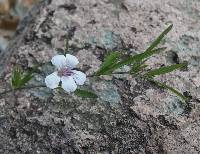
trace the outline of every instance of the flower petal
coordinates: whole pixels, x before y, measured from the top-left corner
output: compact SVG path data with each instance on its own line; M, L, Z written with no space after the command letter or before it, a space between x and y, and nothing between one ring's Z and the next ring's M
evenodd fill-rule
M78 59L74 56L69 54L66 54L66 59L67 67L71 68L75 68L75 66L79 63Z
M77 88L77 86L72 76L66 76L68 77L63 76L62 78L61 76L62 85L61 85L64 90L68 92L74 92Z
M53 57L51 61L54 66L55 66L59 69L60 69L67 66L66 59L67 58L63 55L57 55Z
M78 86L79 85L83 85L86 80L86 74L80 71L73 70L74 75L73 76L74 79Z
M49 75L45 78L45 82L46 86L50 88L51 89L57 88L61 79L57 74L57 72L55 72Z

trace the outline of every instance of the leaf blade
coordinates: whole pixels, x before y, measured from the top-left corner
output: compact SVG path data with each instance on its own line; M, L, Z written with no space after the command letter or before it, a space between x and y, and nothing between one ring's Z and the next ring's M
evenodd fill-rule
M20 86L23 86L27 83L33 78L33 74L30 72L29 72L25 74L21 80Z
M166 89L170 91L175 94L183 100L186 101L188 101L189 98L184 96L184 95L177 90L172 87L169 86L165 84L158 81L152 80L153 79L149 80L154 83L160 87L164 89Z
M182 63L180 64L176 64L168 66L163 67L156 69L152 70L145 74L147 77L153 77L168 73L169 73L178 69L183 68L187 66L187 63Z
M157 48L159 49L155 49L151 51L139 54L126 58L126 59L119 62L115 64L106 72L104 72L108 74L111 73L115 70L125 65L133 64L134 63L138 63L145 59L146 58L147 58L153 55L154 54L155 54L162 51L163 50L167 49L165 48Z
M21 76L21 72L20 68L16 67L13 69L12 75L11 86L14 88L18 88L20 84L20 81L22 77Z
M15 88L19 88L23 86L33 78L33 73L36 71L37 67L33 67L31 70L24 72L18 67L15 67L13 70L11 82L12 87Z
M109 70L110 66L116 63L118 60L121 54L118 52L112 52L107 56L106 56L104 61L101 65L100 69L96 72L96 75L101 75L105 72Z
M146 52L150 51L156 47L162 40L165 36L166 35L170 32L173 26L173 24L170 25L156 38L146 50Z

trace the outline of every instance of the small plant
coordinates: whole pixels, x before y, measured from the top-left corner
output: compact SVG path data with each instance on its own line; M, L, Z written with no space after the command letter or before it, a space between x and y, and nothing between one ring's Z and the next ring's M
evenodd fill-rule
M26 83L28 83L33 77L34 70L29 71L27 72L23 72L22 69L18 68L20 67L15 67L13 70L11 84L14 90L15 89L20 88L26 85Z
M173 25L168 26L151 44L144 52L139 54L133 55L127 55L121 52L110 52L105 58L99 69L92 75L86 76L83 72L75 70L75 66L79 63L78 59L74 56L69 54L66 54L68 49L68 41L66 41L66 48L65 52L66 56L64 55L57 55L52 58L51 63L56 67L56 71L45 78L45 82L46 86L52 89L59 88L57 87L62 87L66 92L70 93L74 92L78 96L86 98L97 98L97 95L92 92L87 90L80 89L77 87L83 85L87 78L98 77L98 76L118 74L128 74L134 77L139 77L149 81L155 84L161 88L166 89L170 91L175 94L183 100L188 102L189 98L185 96L180 92L174 88L161 82L156 80L155 77L175 71L179 69L187 67L187 63L185 62L168 66L166 66L154 69L147 69L148 65L147 66L146 61L153 55L158 54L166 49L165 47L158 48L158 46L168 32L172 29ZM27 84L32 78L36 67L31 70L32 71L24 72L17 67L13 69L12 76L12 81L11 83L13 90L18 90L28 88ZM128 66L132 69L126 72L117 71L124 66ZM41 85L43 88L45 85ZM29 88L35 88L33 86ZM5 93L11 90L4 92Z

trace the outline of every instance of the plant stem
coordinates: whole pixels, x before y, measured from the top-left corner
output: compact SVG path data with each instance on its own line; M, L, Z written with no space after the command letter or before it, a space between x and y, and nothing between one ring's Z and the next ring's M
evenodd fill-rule
M13 91L17 91L27 89L31 89L35 88L46 87L46 85L35 85L37 86L31 85L33 86L26 86L18 88L12 89L7 90L1 93L0 92L0 96L11 92ZM115 72L117 73L112 73L112 75L123 74L121 75L129 74L129 72ZM105 75L98 75L92 74L94 75L88 75L87 77L104 76Z
M123 75L126 75L131 73L129 72L117 72L115 73L110 74L113 75L121 75L119 74ZM99 75L93 74L91 75L86 76L89 77L95 77L100 76L111 75L109 74L105 74Z

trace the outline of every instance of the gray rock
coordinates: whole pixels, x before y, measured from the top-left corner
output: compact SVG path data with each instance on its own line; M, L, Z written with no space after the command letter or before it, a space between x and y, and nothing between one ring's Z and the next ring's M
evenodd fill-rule
M51 93L48 89L42 88L18 91L2 95L0 101L0 153L11 154L33 153L50 154L64 153L68 154L83 153L87 154L94 153L102 154L113 153L125 154L162 153L183 153L192 154L200 152L200 127L198 123L200 115L200 108L196 101L185 104L171 94L156 87L150 83L129 76L121 77L114 76L109 78L103 77L93 80L87 80L87 86L99 95L97 100L79 98L72 94L67 94L56 90ZM54 54L63 53L65 36L69 37L70 52L78 57L80 61L79 67L89 74L97 70L103 58L110 50L135 51L139 52L145 49L150 41L155 37L170 23L174 23L174 30L170 33L165 42L170 51L175 51L179 61L188 60L190 63L188 71L179 71L158 78L164 81L184 92L189 91L193 97L199 98L199 64L191 61L194 57L198 57L199 38L198 31L200 23L199 16L200 4L199 0L191 0L190 4L187 0L156 0L152 1L146 0L141 1L125 0L114 1L110 0L75 0L46 0L34 7L20 24L14 38L6 51L0 53L0 65L4 68L3 79L0 83L0 89L8 88L9 84L8 78L13 64L20 64L25 70L37 62L48 62ZM162 56L153 57L147 62L151 66L159 66L164 63L173 63L174 54L163 53ZM36 84L41 83L45 75L52 72L52 68L44 65L41 69L42 74L30 82Z

